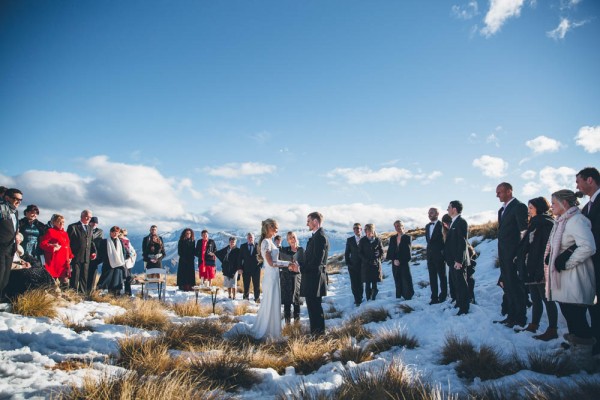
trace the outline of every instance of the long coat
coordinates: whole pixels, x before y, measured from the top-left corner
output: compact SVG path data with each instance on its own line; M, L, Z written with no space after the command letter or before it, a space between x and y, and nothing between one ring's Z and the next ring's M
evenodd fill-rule
M215 253L216 257L221 261L221 266L223 275L229 278L234 278L235 274L239 268L238 265L240 248L236 247L232 248L228 255L229 244Z
M81 222L77 222L69 225L67 229L71 246L71 249L74 255L72 262L79 264L89 264L91 254L96 253L96 248L93 239L93 229L88 224L85 228Z
M308 241L303 264L300 264L300 272L302 276L301 283L300 295L304 297L321 297L327 295L327 281L326 264L328 257L329 245L329 241L322 228L319 228Z
M178 241L178 252L179 258L177 274L177 285L181 288L187 285L191 286L195 286L195 273L194 269L195 251L195 242L191 240L182 239Z
M69 235L63 230L53 227L47 230L40 243L40 247L44 252L45 262L45 266L47 270L53 278L64 278L70 276L70 267L69 260L74 257L70 245ZM58 243L61 247L58 251L54 251L54 243Z
M374 282L382 282L382 269L381 262L383 258L383 248L381 240L377 237L371 242L367 236L360 238L359 245L358 244L361 261L361 271L362 281L367 283Z
M567 220L561 239L559 249L551 248L550 258L554 257L554 253L560 254L573 245L578 245L566 263L566 270L560 272L557 277L560 281L553 281L553 274L549 275L547 285L550 285L550 295L548 300L567 303L593 305L596 293L594 267L591 256L597 251L592 233L590 220L578 212ZM558 224L556 224L550 236L550 243L553 244L553 237Z
M302 278L300 273L290 271L284 268L280 270L281 302L283 304L300 304L300 290ZM280 248L279 259L283 261L295 261L301 264L303 262L305 253L303 247L298 247L296 252L292 251L291 246L289 246Z
M548 240L554 224L554 222L550 216L546 215L537 215L531 219L528 228L520 243L517 255L517 266L524 282L529 283L544 283L544 254Z

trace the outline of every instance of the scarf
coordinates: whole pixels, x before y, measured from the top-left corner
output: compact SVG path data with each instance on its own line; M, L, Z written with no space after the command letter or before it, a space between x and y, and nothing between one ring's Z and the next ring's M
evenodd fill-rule
M111 237L107 241L107 250L108 258L111 268L115 268L124 266L125 262L123 255L123 251L121 242L118 238L116 241L116 246Z
M561 240L568 220L574 215L580 212L579 208L574 206L569 209L563 214L556 219L555 224L551 232L544 254L544 261L549 254L550 256L548 265L544 265L544 272L546 280L546 298L551 300L550 294L552 289L560 289L560 272L555 269L555 261L560 253ZM553 279L549 279L550 276Z

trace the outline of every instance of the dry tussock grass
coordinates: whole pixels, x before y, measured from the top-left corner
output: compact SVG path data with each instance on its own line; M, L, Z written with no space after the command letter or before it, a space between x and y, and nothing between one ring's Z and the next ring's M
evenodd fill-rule
M437 400L450 397L445 395L438 389L427 385L422 382L418 376L414 376L406 367L397 361L394 361L388 365L375 370L368 370L361 368L356 368L342 372L342 384L335 391L332 397L336 399L370 400L375 399L420 400Z
M340 274L341 272L342 267L345 265L344 254L337 254L332 256L327 260L326 267L326 271L328 275L331 275Z
M118 296L116 297L110 294L103 294L99 291L95 291L90 294L90 300L101 303L107 303L112 305L121 307L127 310L140 306L141 302L142 302L141 298L133 298L126 296ZM152 300L146 300L149 301L154 301Z
M397 305L397 308L402 312L403 312L407 314L412 312L416 310L415 309L409 305L404 303L401 303Z
M519 383L512 385L490 383L478 390L471 390L469 394L469 399L486 400L560 400L573 399L588 400L597 399L600 391L600 382L597 380L581 379L572 379L574 380L553 386L546 382L534 381L528 381L526 385Z
M349 321L353 323L355 321L361 324L365 324L373 322L382 322L390 318L390 314L386 309L382 307L372 308L367 309L360 313L351 317Z
M372 338L372 332L365 328L359 320L349 320L339 327L334 328L328 331L327 336L334 340L338 340L348 336L354 337L356 340L360 341L367 338Z
M105 322L111 324L123 325L150 330L165 330L170 324L169 319L165 312L162 304L157 301L137 301L124 313L109 317L105 319Z
M10 300L12 305L12 313L32 317L42 317L55 318L57 315L57 298L49 294L45 288L38 288L37 289L29 290L13 299Z
M343 316L343 312L341 310L337 310L337 309L333 303L329 303L327 311L325 311L324 316L325 320L340 318Z
M129 372L118 376L113 376L106 375L99 380L89 377L84 378L83 385L80 387L73 385L65 391L58 394L57 398L63 400L79 400L83 399L108 400L153 399L163 399L170 398L187 399L200 398L208 400L226 399L230 398L214 388L208 389L199 389L196 380L188 375L178 372L159 377L155 377L139 375L133 372Z
M336 341L323 337L306 337L291 339L288 342L288 351L292 358L294 367L298 373L307 374L316 371L323 365L329 362L331 357L330 352L336 347Z
M394 347L404 347L412 350L418 346L418 340L414 336L409 334L403 330L398 328L392 329L387 329L387 328L378 331L376 335L368 345L366 349L375 353L380 353L389 350Z
M235 305L233 311L233 315L238 316L242 316L248 313L250 308L248 303L246 302L242 302Z
M206 317L212 315L212 305L200 304L196 304L194 300L180 303L172 303L169 307L176 314L181 317ZM215 308L216 313L220 308Z
M475 348L472 342L468 339L459 337L455 334L450 333L446 336L444 344L442 348L442 357L440 362L445 365L449 364L453 362L461 360L464 356L471 356L476 354Z
M490 240L498 238L498 222L489 221L489 222L482 224L469 226L469 236L472 237L477 236L481 236L483 240Z
M205 383L211 386L218 386L224 390L229 391L233 391L239 388L248 388L256 384L262 382L260 376L251 370L250 363L250 355L247 353L237 353L229 351L204 353L193 359L184 367L192 377L198 377L202 379L200 387L204 388Z
M207 344L222 341L222 334L229 329L229 325L221 323L218 319L202 319L180 325L176 324L170 325L160 336L163 342L167 344L170 348L182 350L192 347L204 346Z
M172 371L177 364L171 357L169 353L169 347L165 342L158 338L145 338L138 336L130 336L117 340L118 350L117 363L125 368L135 371L141 374L161 375Z
M176 274L167 274L166 281L166 285L169 286L177 286L177 278Z
M291 338L295 338L306 337L310 335L310 332L308 327L299 323L294 323L289 325L284 326L282 330L282 335Z
M93 328L84 324L83 322L73 320L73 319L68 316L64 316L61 318L61 322L65 325L65 327L74 331L77 333L80 333L86 331L93 331Z
M70 303L78 303L84 300L84 298L82 294L70 288L66 289L61 289L58 297L65 301L69 302ZM52 288L55 290L56 286Z
M91 361L77 358L71 358L73 359L68 359L57 363L49 369L56 370L60 370L64 371L69 372L81 369L91 368Z
M250 366L254 368L271 368L278 372L279 374L283 374L285 372L285 368L292 365L292 361L291 357L287 354L282 354L269 351L261 348L251 352Z
M308 387L303 379L299 386L289 386L287 390L279 393L275 398L277 400L330 400L335 399L329 393L325 391L319 390L313 387Z
M338 360L345 364L349 361L352 361L356 363L361 363L367 361L373 360L373 352L360 346L356 344L354 339L350 337L346 337L337 341L338 343L338 349L334 352L333 357L336 360Z
M528 358L529 369L536 372L548 375L553 375L559 377L568 376L578 372L577 366L569 359L561 357L551 354L539 351L532 351L527 354Z

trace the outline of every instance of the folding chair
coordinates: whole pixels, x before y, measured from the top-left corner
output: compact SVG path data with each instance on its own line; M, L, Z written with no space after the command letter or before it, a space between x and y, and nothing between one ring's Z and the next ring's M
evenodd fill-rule
M147 298L150 287L151 284L155 284L158 292L158 296L159 302L161 299L161 294L166 293L167 269L163 268L151 268L146 270L146 274L144 279L141 284L142 286L142 298L145 299ZM156 277L148 278L149 275L159 275ZM146 291L144 295L144 286L146 286Z

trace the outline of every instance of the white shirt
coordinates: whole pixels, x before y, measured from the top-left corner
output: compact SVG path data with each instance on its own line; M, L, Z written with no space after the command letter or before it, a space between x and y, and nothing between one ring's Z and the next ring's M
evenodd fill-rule
M596 199L600 193L600 187L591 197L590 195L590 200L591 202L595 202Z
M435 227L438 222L437 218L435 221L431 221L431 225L429 227L429 236L431 237L433 233L433 231Z

